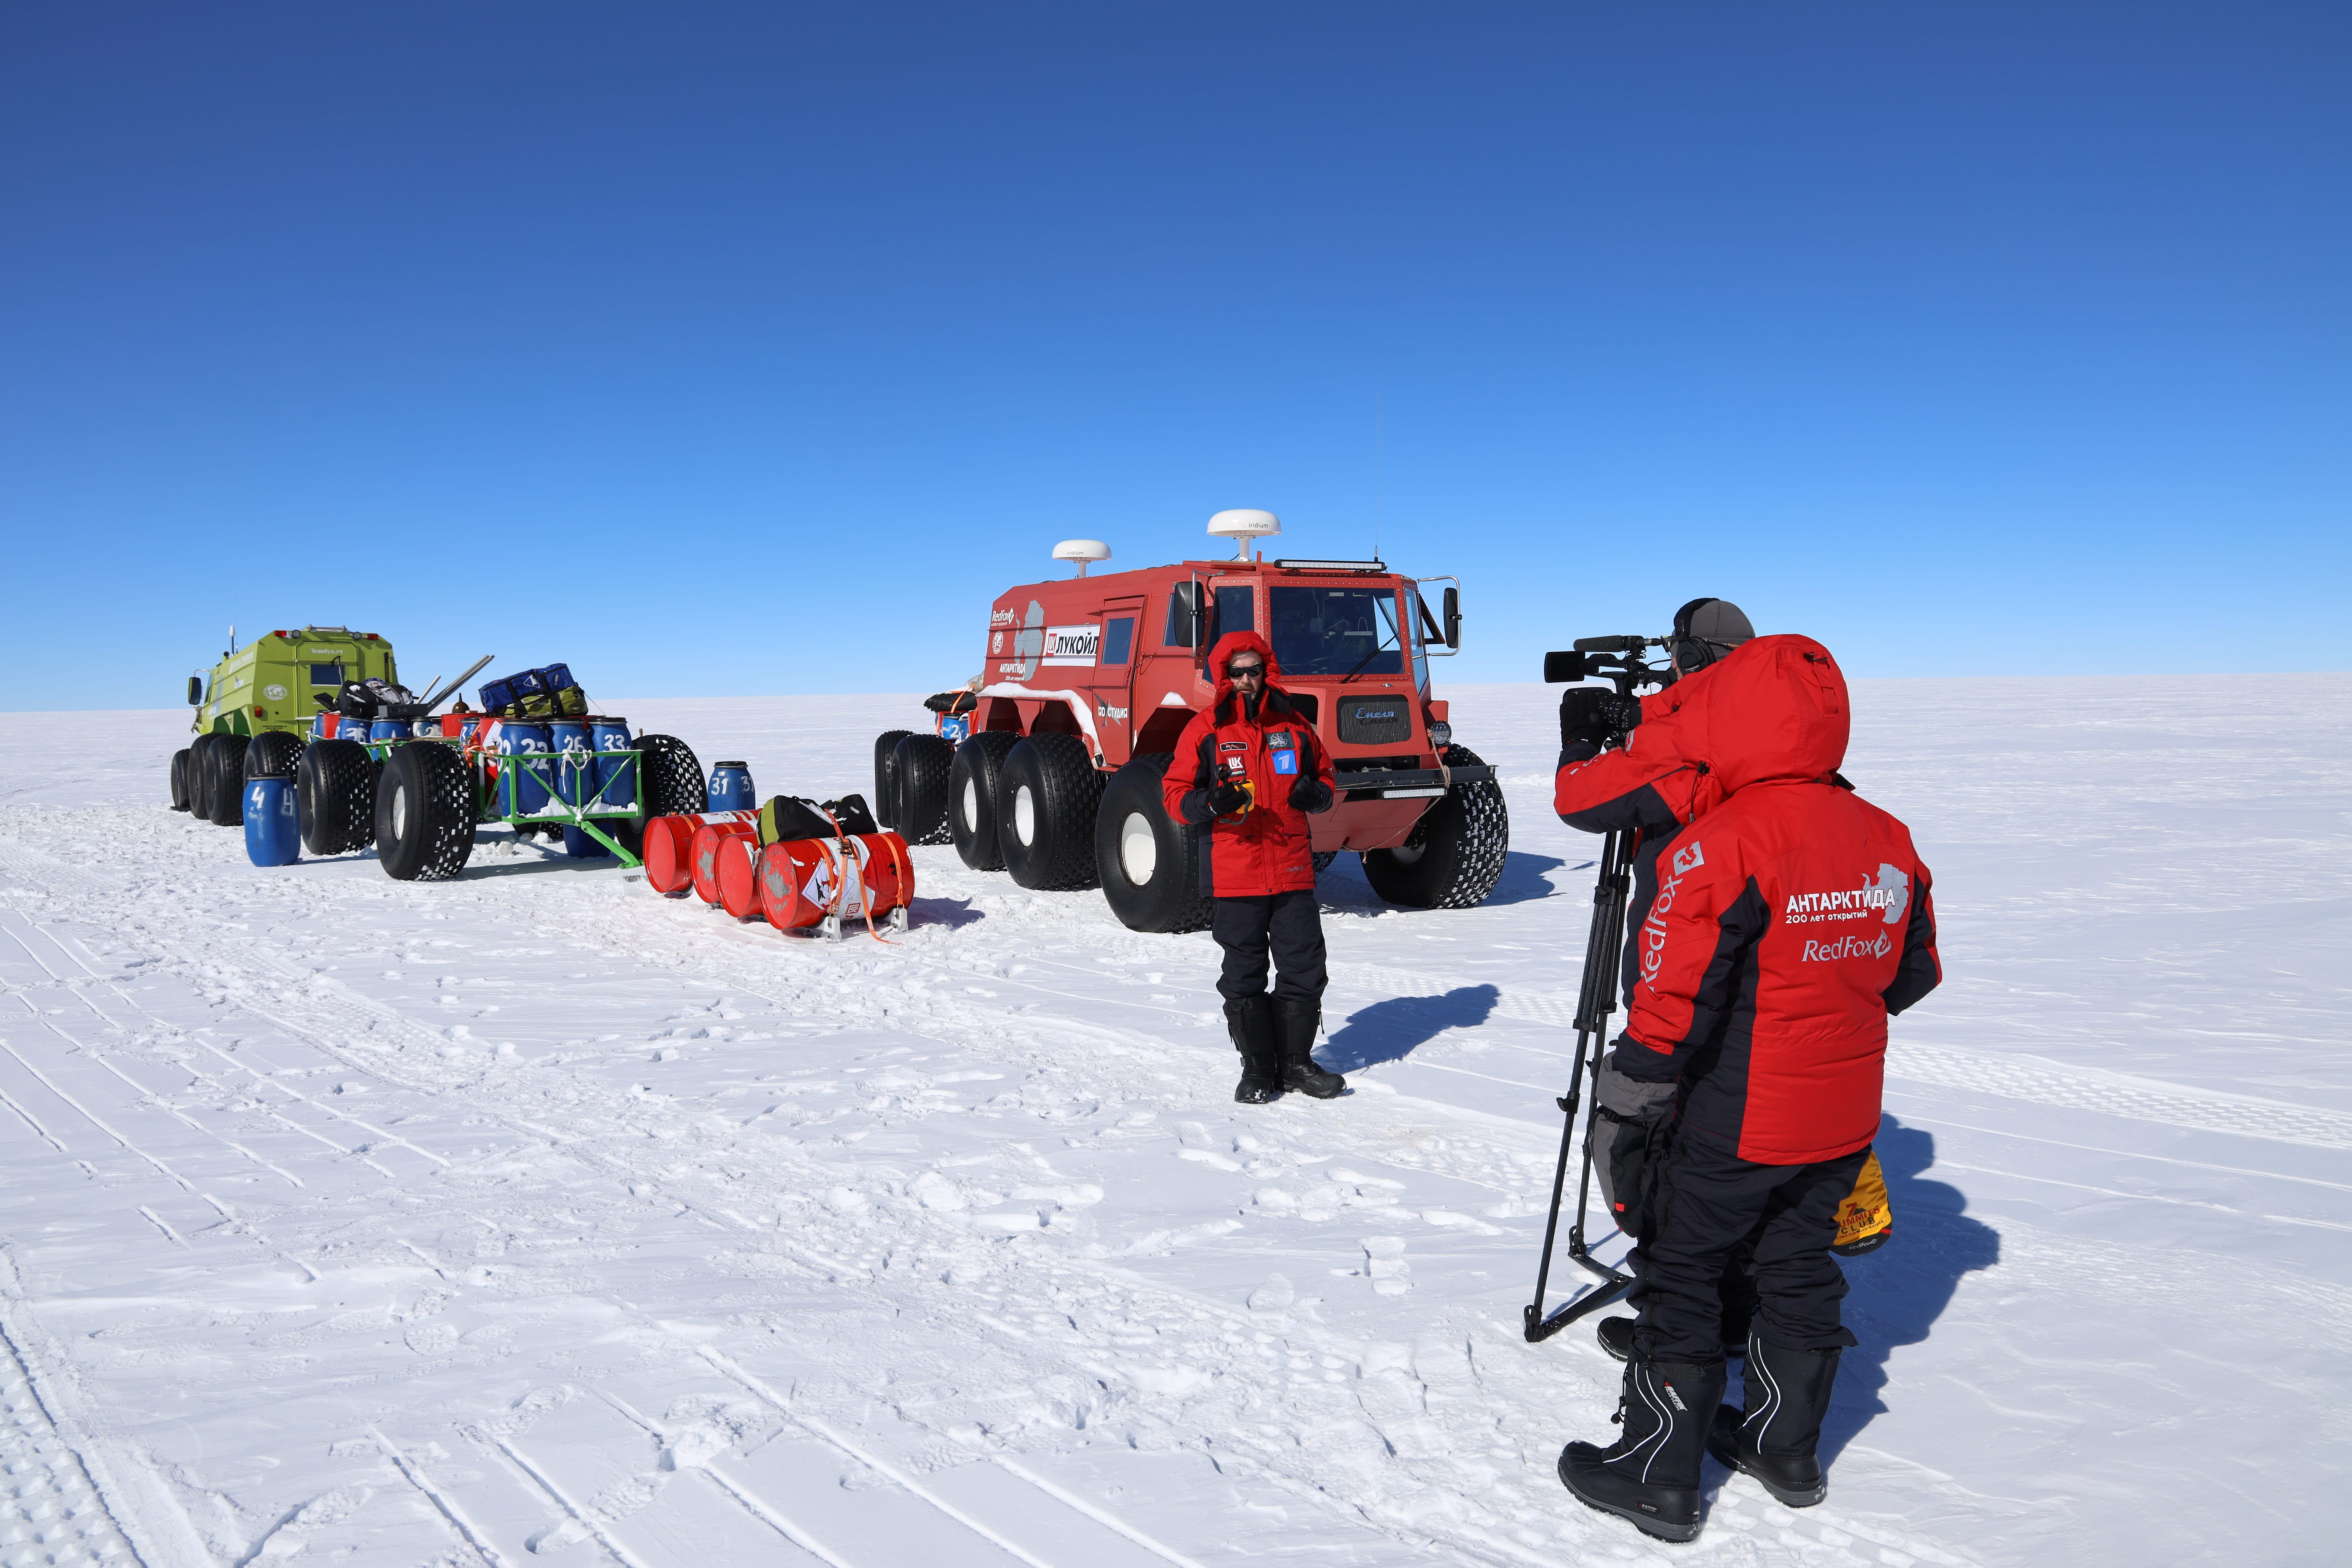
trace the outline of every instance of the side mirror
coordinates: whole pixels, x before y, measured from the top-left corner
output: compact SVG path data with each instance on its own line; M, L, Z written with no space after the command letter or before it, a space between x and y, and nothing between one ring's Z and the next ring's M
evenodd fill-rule
M1546 683L1574 683L1587 679L1586 656L1580 653L1555 651L1545 655L1543 679Z
M204 699L204 684L202 677L193 675L188 679L187 694L187 703L192 706L200 706Z
M1444 590L1442 617L1444 627L1444 641L1448 647L1459 649L1461 617L1459 587L1449 586Z

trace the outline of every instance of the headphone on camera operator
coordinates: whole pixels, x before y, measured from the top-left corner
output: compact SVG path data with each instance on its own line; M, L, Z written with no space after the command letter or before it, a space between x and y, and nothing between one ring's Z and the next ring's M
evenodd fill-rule
M1706 669L1756 636L1748 617L1735 605L1720 598L1702 597L1690 601L1675 613L1670 636L1660 639L1641 639L1667 649L1668 665L1658 683L1664 689ZM1641 699L1601 687L1577 686L1564 691L1559 709L1562 763L1584 759L1622 740L1643 721Z

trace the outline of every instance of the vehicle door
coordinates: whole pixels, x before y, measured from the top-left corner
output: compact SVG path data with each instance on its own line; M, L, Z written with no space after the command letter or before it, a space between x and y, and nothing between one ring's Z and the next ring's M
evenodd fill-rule
M1100 629L1092 683L1096 722L1106 762L1116 767L1132 756L1139 646L1143 627L1144 596L1138 595L1107 598L1097 614Z

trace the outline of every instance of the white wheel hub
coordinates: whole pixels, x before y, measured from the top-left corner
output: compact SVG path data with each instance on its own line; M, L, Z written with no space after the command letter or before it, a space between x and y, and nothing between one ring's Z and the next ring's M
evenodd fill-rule
M1034 844L1036 826L1036 806L1034 794L1030 786L1024 784L1016 787L1013 801L1013 828L1019 842L1025 847Z
M975 781L968 777L961 795L960 805L962 816L962 824L967 833L976 835L978 828L977 790Z
M407 801L405 788L395 783L394 789L391 812L393 835L396 841L406 837Z
M1157 837L1151 824L1141 812L1129 812L1121 824L1118 847L1120 866L1129 881L1138 887L1148 885L1155 875L1157 858Z

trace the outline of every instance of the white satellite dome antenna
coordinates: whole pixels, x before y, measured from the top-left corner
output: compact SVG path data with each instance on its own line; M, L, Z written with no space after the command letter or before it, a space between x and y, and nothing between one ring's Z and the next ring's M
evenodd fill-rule
M1236 561L1245 561L1249 558L1251 540L1280 533L1279 520L1270 511L1255 509L1230 509L1214 513L1208 522L1206 531L1213 536L1235 538L1238 542Z
M1112 558L1112 552L1106 542L1095 540L1075 539L1060 542L1052 550L1052 558L1058 561L1068 561L1076 563L1076 577L1085 577L1091 563Z

